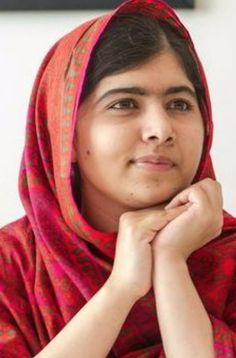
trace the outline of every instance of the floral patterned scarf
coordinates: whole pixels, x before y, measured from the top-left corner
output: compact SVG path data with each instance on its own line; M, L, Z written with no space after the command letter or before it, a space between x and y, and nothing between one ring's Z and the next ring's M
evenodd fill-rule
M116 234L100 232L91 227L82 216L73 196L71 182L71 157L73 136L80 96L86 72L93 49L111 19L116 15L123 12L140 12L169 23L183 37L196 59L206 95L201 106L206 131L203 156L195 179L199 180L208 177L215 178L209 154L212 140L212 130L211 109L207 86L203 70L187 31L170 7L160 0L128 0L115 10L104 16L86 22L58 41L47 54L40 68L35 81L29 106L26 133L26 139L20 171L19 184L20 196L26 212L26 216L0 229L0 357L31 357L41 351L81 308L102 286L109 276L112 268L116 243ZM191 255L187 261L191 277L213 324L216 357L236 357L236 220L224 211L224 227L221 235ZM117 357L127 358L136 357L165 357L156 313L154 293L151 289L146 296L136 302L129 314L110 353L108 358Z

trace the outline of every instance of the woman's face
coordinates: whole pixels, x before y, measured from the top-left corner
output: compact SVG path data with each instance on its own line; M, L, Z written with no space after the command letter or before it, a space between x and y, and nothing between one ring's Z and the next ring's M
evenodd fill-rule
M109 76L102 79L95 89L80 106L74 141L73 158L78 164L82 181L82 192L85 198L90 196L95 200L108 202L127 208L142 208L160 204L168 201L177 193L191 184L199 164L203 147L204 133L203 123L194 88L173 52L169 50L154 57L146 63L127 71Z

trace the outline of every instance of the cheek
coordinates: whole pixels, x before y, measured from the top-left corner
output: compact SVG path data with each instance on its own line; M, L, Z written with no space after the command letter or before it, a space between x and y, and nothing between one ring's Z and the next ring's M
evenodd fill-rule
M76 141L75 143L77 160L80 169L82 169L90 159L92 155L93 151L92 144L90 136L90 131L85 124L86 123L80 122L77 128Z
M80 170L88 174L92 170L93 174L96 170L97 174L106 171L112 164L116 164L117 159L119 158L119 154L122 148L122 141L115 136L113 132L105 130L102 128L95 126L91 128L86 128L86 126L81 126L77 141L77 157Z
M119 160L119 156L126 155L128 151L132 148L132 139L129 134L129 131L123 129L116 126L107 126L105 127L101 127L94 130L90 137L90 146L95 150L94 154L96 157L98 153L103 159L107 158L115 159Z
M203 148L204 136L204 130L202 125L200 124L195 124L194 128L192 125L188 127L182 128L182 129L179 133L179 145L181 149L182 158L184 158L185 166L186 167L192 168L199 164Z
M197 166L198 167L201 157L203 149L204 137L204 131L202 126L197 126L189 135L187 140L185 141L186 147L185 146L185 151L187 154L188 160L191 165L195 170Z
M203 125L201 124L196 130L194 136L194 141L193 143L196 148L196 156L197 154L200 159L203 150L204 138L205 135Z
M188 134L189 142L192 143L192 146L194 150L194 147L199 150L201 150L203 146L204 138L204 127L202 121L198 120L188 128Z

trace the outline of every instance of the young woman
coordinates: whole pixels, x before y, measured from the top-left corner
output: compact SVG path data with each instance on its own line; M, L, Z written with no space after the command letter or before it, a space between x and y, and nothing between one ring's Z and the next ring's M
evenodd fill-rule
M222 197L220 185L215 179L209 152L212 140L212 124L210 102L204 73L188 33L171 8L159 0L129 0L107 15L87 22L57 42L46 56L36 79L29 107L26 138L20 174L20 194L26 213L25 217L1 229L0 234L1 269L0 276L0 347L1 357L77 357L82 358L181 357L236 357L236 289L235 285L236 253L236 220L222 209Z

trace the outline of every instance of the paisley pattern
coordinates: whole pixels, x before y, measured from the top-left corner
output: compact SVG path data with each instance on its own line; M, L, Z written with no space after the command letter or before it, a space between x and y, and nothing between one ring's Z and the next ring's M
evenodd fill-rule
M71 185L71 155L73 135L80 95L92 51L102 33L114 15L124 12L141 12L170 23L188 44L196 59L205 89L206 97L201 105L206 131L204 153L195 180L214 176L209 152L211 147L213 126L211 116L211 107L205 75L188 33L172 9L160 0L128 0L115 10L104 16L85 23L61 39L50 49L40 68L35 81L29 105L26 133L26 138L19 179L20 196L26 212L26 216L0 229L0 355L5 358L22 357L32 357L44 348L48 343L105 283L111 271L115 253L116 235L97 231L90 226L81 215L73 197ZM187 262L191 276L211 320L214 331L215 349L216 357L236 357L236 220L225 212L223 232L220 236L192 254ZM165 357L157 319L153 289L133 306L108 357L139 358Z

